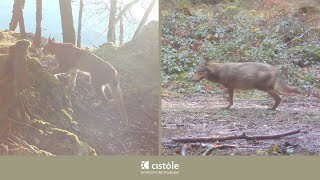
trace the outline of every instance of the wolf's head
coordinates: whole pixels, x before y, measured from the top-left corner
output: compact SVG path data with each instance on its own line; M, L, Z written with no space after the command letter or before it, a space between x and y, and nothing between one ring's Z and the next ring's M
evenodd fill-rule
M205 61L200 62L200 64L199 64L193 77L192 80L193 81L197 82L208 77L209 71L208 67L209 63L206 59Z
M52 40L49 36L49 38L46 44L45 44L43 49L42 52L47 55L48 54L54 55L56 50L56 43L54 37Z

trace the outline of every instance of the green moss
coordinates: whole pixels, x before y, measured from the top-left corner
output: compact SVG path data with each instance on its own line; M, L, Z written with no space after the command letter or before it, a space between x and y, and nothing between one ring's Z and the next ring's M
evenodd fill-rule
M28 64L29 72L31 77L34 81L34 87L42 94L50 95L53 90L57 89L61 89L61 85L59 81L55 77L42 67L37 58L29 57L28 58Z
M64 115L71 123L76 124L77 124L77 122L73 120L72 116L64 109L61 109L61 110Z
M48 137L44 138L43 140L47 142L46 145L51 147L47 147L53 151L50 151L54 154L81 155L79 156L87 155L96 155L96 153L94 149L90 147L87 143L80 141L77 135L66 130L61 129L57 128L51 128L50 130L51 132Z
M55 139L66 139L66 138L73 144L79 144L81 143L78 137L78 136L73 133L69 132L69 131L57 128L51 128L52 134L54 137L55 135Z
M17 33L13 31L0 31L0 48L7 48L11 45L15 44L19 39L20 37L20 33Z
M34 120L33 123L44 125L49 125L51 124L43 120Z

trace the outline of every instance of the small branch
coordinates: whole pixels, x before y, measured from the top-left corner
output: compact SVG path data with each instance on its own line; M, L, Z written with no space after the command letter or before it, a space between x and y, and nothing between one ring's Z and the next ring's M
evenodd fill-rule
M299 130L296 130L280 134L273 135L257 136L248 136L244 133L240 135L229 136L223 137L195 137L197 138L192 137L182 138L176 138L171 140L174 142L188 143L203 142L209 142L222 141L239 139L252 140L260 140L275 139L299 133L301 129L297 129Z
M297 39L299 39L303 37L304 35L305 37L305 33L306 35L309 31L314 30L320 30L320 28L311 28L307 29L304 33L299 36L294 38L285 44L287 44L287 45L293 41Z
M202 155L202 156L206 156L211 154L213 150L218 149L234 148L240 147L236 145L211 145Z

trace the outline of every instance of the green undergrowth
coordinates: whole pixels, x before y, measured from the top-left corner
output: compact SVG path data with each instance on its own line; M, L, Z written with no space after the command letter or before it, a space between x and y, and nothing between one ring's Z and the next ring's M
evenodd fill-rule
M320 22L319 6L314 6L314 1L310 0L304 0L303 4L296 1L291 2L285 1L268 6L263 6L262 2L248 0L242 1L219 1L212 3L201 1L184 0L177 4L169 6L169 2L163 4L163 9L161 18L162 30L162 45L161 49L162 69L162 86L164 90L173 91L179 94L186 94L198 92L207 92L216 91L218 86L204 81L200 83L193 83L191 79L199 62L205 59L209 59L213 62L248 62L255 61L268 63L276 66L282 70L285 78L293 85L298 86L302 89L320 88L318 78L320 59L320 44L319 39L320 31L315 22ZM180 10L186 7L191 13L191 15Z

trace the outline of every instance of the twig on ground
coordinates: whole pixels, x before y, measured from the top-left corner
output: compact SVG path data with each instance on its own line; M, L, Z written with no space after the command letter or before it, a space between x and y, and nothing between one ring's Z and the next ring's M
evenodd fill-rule
M213 150L218 149L234 148L240 147L236 145L225 145L227 144L223 145L223 144L221 145L211 145L202 155L202 156L206 156L211 154Z
M249 136L244 133L240 135L229 136L223 137L196 137L178 138L172 139L173 142L189 143L204 142L211 142L222 141L239 139L252 140L260 140L275 139L295 134L300 133L300 129L299 129L297 130L296 130L280 134L273 135L257 136Z
M306 35L309 31L314 30L320 30L320 28L316 28L315 27L307 29L304 33L299 36L294 38L291 40L287 42L287 45L297 39L301 39L304 35L305 37L305 33Z

